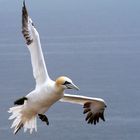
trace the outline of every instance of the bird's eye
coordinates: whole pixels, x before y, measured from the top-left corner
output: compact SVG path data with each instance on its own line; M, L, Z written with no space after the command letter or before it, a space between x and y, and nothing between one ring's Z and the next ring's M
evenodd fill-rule
M71 82L65 81L63 85L67 85L72 83L69 83Z

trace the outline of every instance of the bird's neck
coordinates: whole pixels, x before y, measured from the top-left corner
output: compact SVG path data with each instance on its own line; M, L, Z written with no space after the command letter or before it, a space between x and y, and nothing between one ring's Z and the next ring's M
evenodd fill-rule
M64 92L64 88L61 87L57 85L55 85L55 89L57 90L55 90L57 94L63 94Z

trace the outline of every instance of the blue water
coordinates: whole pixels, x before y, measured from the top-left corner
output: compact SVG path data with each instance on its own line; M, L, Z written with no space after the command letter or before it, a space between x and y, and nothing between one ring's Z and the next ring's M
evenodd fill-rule
M140 96L140 29L140 23L139 14L140 10L139 6L140 2L138 0L132 1L128 0L120 1L108 0L104 1L92 0L85 1L71 0L72 1L64 0L56 0L28 1L28 8L38 30L40 34L45 59L50 77L54 79L61 75L67 75L80 87L80 91L66 91L69 93L103 98L106 102L108 107L105 113L106 122L101 122L95 126L93 125L87 125L84 119L85 117L82 113L83 110L81 106L62 103L55 104L47 113L50 122L50 126L47 126L38 119L38 132L31 135L22 131L21 131L15 136L10 128L11 123L8 119L9 115L7 112L8 108L12 106L14 100L27 94L34 88L35 84L32 74L32 69L30 61L30 55L22 37L21 32L21 1L16 1L10 2L7 0L0 0L0 15L1 19L0 24L0 100L0 139L11 140L23 140L27 139L34 140L44 139L55 140L61 140L65 139L69 140L76 139L85 140L83 139L94 140L138 140L140 137L140 104L139 100Z

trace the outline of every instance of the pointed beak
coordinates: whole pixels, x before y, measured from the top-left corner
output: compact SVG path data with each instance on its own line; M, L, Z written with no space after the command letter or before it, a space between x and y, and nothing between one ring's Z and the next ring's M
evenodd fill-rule
M67 87L69 89L79 90L79 89L75 84L71 83L72 84L68 84Z

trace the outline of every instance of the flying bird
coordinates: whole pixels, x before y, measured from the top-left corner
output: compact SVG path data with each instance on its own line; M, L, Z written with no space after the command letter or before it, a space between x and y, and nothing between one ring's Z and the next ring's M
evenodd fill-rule
M19 99L14 102L14 107L9 108L9 113L11 113L11 115L8 120L10 120L14 119L11 128L14 128L14 134L15 134L22 128L24 128L25 133L28 129L31 134L33 131L37 131L37 117L41 119L47 125L49 125L49 121L46 115L45 114L52 105L58 101L71 103L83 105L84 110L83 113L86 114L86 119L87 123L91 124L95 124L99 122L99 118L105 121L104 114L104 112L106 105L104 100L99 98L95 98L77 95L66 94L64 89L72 89L79 90L79 88L73 83L71 79L65 76L61 76L59 77L54 81L49 77L48 72L46 67L42 50L39 35L31 19L28 14L25 4L25 0L23 3L22 12L22 33L24 37L31 56L31 60L33 72L33 76L34 76L36 82L36 86L35 89L28 94L26 96Z

